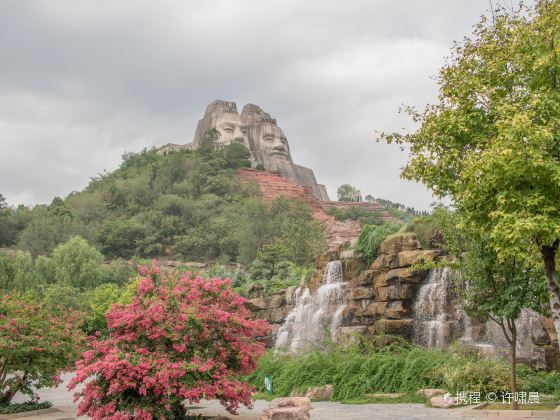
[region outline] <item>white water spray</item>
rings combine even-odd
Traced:
[[[326,333],[335,339],[341,323],[342,314],[346,305],[344,303],[346,284],[343,280],[341,261],[337,260],[328,263],[320,286],[313,295],[306,286],[299,286],[294,293],[294,307],[278,330],[275,348],[296,352],[304,348],[322,343]]]

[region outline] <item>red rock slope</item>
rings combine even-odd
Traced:
[[[243,169],[238,172],[238,179],[243,183],[256,182],[259,186],[265,200],[270,202],[279,196],[285,196],[299,199],[306,202],[312,210],[314,218],[326,224],[329,232],[329,248],[335,248],[358,237],[360,233],[361,227],[359,223],[355,221],[336,221],[333,217],[328,215],[320,202],[314,196],[310,187],[302,186],[280,176],[267,172],[250,169]]]

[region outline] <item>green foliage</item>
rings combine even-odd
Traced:
[[[88,331],[92,332],[99,331],[103,333],[107,333],[107,324],[105,315],[111,308],[112,304],[117,303],[121,297],[123,293],[122,289],[118,286],[110,283],[100,285],[91,291],[88,296],[89,306],[89,315],[86,321]]]
[[[538,0],[530,5],[522,4],[516,12],[500,7],[474,27],[473,34],[455,45],[451,56],[440,72],[438,80],[440,91],[437,102],[421,111],[409,108],[409,113],[420,127],[415,133],[382,135],[386,141],[409,145],[410,160],[401,174],[406,178],[422,182],[441,197],[450,197],[458,211],[461,225],[484,232],[490,244],[500,259],[512,258],[534,267],[538,258],[545,266],[555,327],[560,335],[560,293],[556,263],[560,248],[560,152],[558,135],[560,126],[560,63],[558,51],[560,32],[560,1]]]
[[[275,392],[280,396],[287,396],[293,391],[304,391],[312,387],[332,384],[334,388],[333,399],[339,401],[363,396],[370,393],[413,392],[421,388],[437,388],[443,385],[442,378],[433,375],[434,370],[445,364],[452,364],[452,354],[413,347],[409,348],[390,346],[376,351],[362,350],[355,348],[342,349],[334,346],[325,351],[314,351],[297,355],[279,354],[270,351],[260,360],[258,370],[248,377],[258,390],[264,391],[263,386],[264,376],[268,375],[272,376],[275,384]]]
[[[349,184],[344,184],[338,187],[337,191],[338,201],[358,202],[362,202],[362,198],[360,190],[354,187]]]
[[[282,261],[286,259],[289,253],[288,249],[283,245],[279,243],[271,243],[264,245],[262,251],[257,253],[257,260],[262,264],[263,268],[267,270],[268,274],[268,278],[271,279],[276,273],[275,269],[278,264]]]
[[[471,353],[440,350],[431,350],[404,344],[377,347],[331,346],[325,351],[312,351],[296,355],[279,353],[270,350],[260,361],[258,369],[247,378],[260,391],[264,392],[264,376],[272,376],[275,386],[275,396],[287,396],[294,391],[305,391],[312,387],[332,384],[334,389],[333,401],[348,401],[358,399],[363,402],[371,402],[364,395],[375,393],[400,393],[411,394],[422,388],[441,388],[449,390],[452,394],[458,391],[491,392],[498,393],[510,390],[510,375],[507,361],[500,359],[481,358]],[[521,364],[520,371],[520,390],[544,393],[551,393],[560,389],[560,375],[556,372],[540,372]]]
[[[6,203],[4,198],[2,195],[0,202],[0,247],[6,246],[9,247],[15,244],[20,233],[26,226],[29,222],[30,218],[30,211],[25,206],[21,205],[16,208],[9,207]]]
[[[88,307],[86,299],[83,293],[77,288],[64,283],[55,283],[44,287],[41,291],[41,299],[45,306],[51,308],[56,308],[60,306],[64,308],[70,308],[82,312],[87,311]]]
[[[53,252],[52,256],[52,260],[56,282],[62,284],[78,288],[82,290],[95,287],[102,281],[103,275],[101,265],[103,261],[103,255],[81,237],[73,237],[63,244],[59,245]]]
[[[367,225],[363,226],[358,241],[356,249],[359,251],[363,259],[369,264],[373,262],[377,256],[378,249],[382,242],[389,236],[395,233],[400,229],[401,225],[394,223],[388,223],[381,225]]]
[[[52,408],[52,403],[48,401],[38,402],[30,401],[22,403],[14,403],[6,405],[0,405],[0,414],[12,414],[25,412],[44,409]]]
[[[374,225],[384,224],[379,212],[366,209],[362,208],[355,208],[351,207],[351,208],[344,209],[332,208],[327,211],[327,214],[331,215],[337,220],[352,220],[359,221],[363,225],[367,224]]]
[[[34,275],[34,266],[31,254],[28,252],[18,251],[13,264],[13,279],[9,285],[8,289],[14,288],[23,291],[34,288],[36,285],[36,278]]]
[[[466,390],[474,392],[479,392],[484,395],[490,392],[499,393],[510,391],[510,374],[507,363],[502,360],[496,360],[488,358],[482,358],[473,360],[466,358],[457,358],[454,363],[449,363],[438,368],[435,372],[435,376],[441,377],[444,384],[451,394]]]
[[[73,236],[81,236],[91,241],[94,235],[91,229],[65,211],[61,210],[62,206],[41,206],[34,207],[29,222],[25,228],[19,235],[17,246],[21,249],[29,251],[33,257],[50,254],[56,245],[66,241]]]
[[[538,390],[538,392],[549,394],[555,394],[555,398],[560,398],[560,372],[556,371],[540,371],[536,372],[523,365],[521,365],[519,369],[519,376],[522,382],[524,389],[529,390]]]
[[[242,212],[240,216],[238,235],[240,244],[239,253],[239,261],[248,264],[256,258],[258,252],[264,252],[267,245],[269,250],[265,252],[271,254],[273,249],[276,255],[275,260],[279,261],[283,259],[299,265],[304,265],[312,262],[314,257],[323,251],[326,243],[326,233],[323,225],[314,219],[310,209],[307,204],[299,200],[282,197],[275,198],[271,206],[257,198],[248,199],[243,203]]]
[[[61,382],[59,376],[61,370],[69,367],[75,361],[83,339],[82,335],[77,327],[78,314],[66,308],[50,308],[28,295],[14,291],[0,296],[0,404],[4,405],[9,404],[16,393],[20,392],[36,400],[35,389],[43,387],[56,386]]]
[[[406,206],[403,204],[397,202],[393,202],[389,200],[380,198],[376,198],[371,195],[367,195],[364,201],[371,202],[375,202],[384,207],[387,212],[392,216],[402,221],[407,222],[414,218],[418,216],[427,216],[429,213],[426,211],[420,211],[415,209],[414,207]]]
[[[442,244],[441,232],[438,228],[436,221],[434,221],[432,216],[426,215],[413,218],[406,224],[403,230],[405,232],[410,232],[414,233],[424,249],[441,248]]]

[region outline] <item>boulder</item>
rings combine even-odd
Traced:
[[[412,298],[417,288],[411,285],[407,284],[395,284],[389,286],[381,287],[377,287],[375,294],[376,300],[382,302],[390,301],[395,300],[403,300]]]
[[[378,253],[379,255],[383,255],[394,254],[404,251],[409,251],[423,249],[420,243],[414,234],[409,233],[405,233],[392,236],[388,238],[380,245]]]
[[[271,401],[268,408],[271,409],[290,407],[305,407],[308,411],[311,407],[311,402],[309,398],[305,397],[280,397],[282,398],[277,398]]]
[[[328,384],[323,386],[310,388],[304,396],[308,398],[312,401],[328,401],[332,398],[333,394],[333,385]]]
[[[247,292],[250,299],[256,298],[260,298],[264,297],[265,293],[265,288],[263,285],[259,284],[254,284],[249,287],[249,288]]]
[[[394,268],[380,275],[375,278],[374,283],[375,287],[388,286],[386,285],[401,283],[406,283],[417,284],[421,282],[425,276],[426,273],[422,271],[413,271],[408,268]]]
[[[440,251],[438,250],[411,250],[407,251],[403,251],[398,253],[394,259],[390,262],[390,268],[408,267],[421,261],[432,261],[439,255]]]
[[[373,289],[370,287],[356,287],[352,289],[351,289],[348,295],[348,299],[350,300],[363,299],[372,299],[373,297]]]
[[[446,409],[447,408],[451,408],[458,405],[457,398],[449,395],[450,394],[446,394],[442,396],[437,396],[430,398],[430,402],[432,406],[433,407]]]
[[[371,316],[382,315],[385,311],[387,307],[388,303],[386,302],[374,302],[369,305],[363,310],[362,314],[366,316]]]
[[[286,294],[285,290],[282,290],[273,294],[272,294],[266,298],[265,297],[267,307],[270,308],[278,308],[286,305]]]
[[[417,395],[422,395],[430,399],[436,396],[445,395],[446,391],[442,389],[421,389],[416,392]]]
[[[379,273],[371,270],[361,271],[357,276],[347,279],[351,287],[370,286],[373,284],[373,278]]]
[[[373,326],[369,327],[369,330],[372,335],[381,334],[397,335],[405,338],[409,338],[412,334],[414,319],[407,319],[393,320],[383,319],[377,321]]]
[[[260,420],[310,420],[309,410],[311,409],[310,399],[306,397],[285,397],[283,398],[277,398],[271,401],[268,408],[264,411],[263,416],[260,417]]]
[[[356,326],[344,326],[339,328],[337,338],[337,342],[344,346],[345,345],[349,345],[356,344],[359,340],[367,331],[367,326],[363,325],[358,325]]]
[[[395,301],[389,302],[384,312],[384,317],[387,319],[400,319],[405,317],[409,312],[407,307],[403,303],[400,299],[399,301]]]
[[[266,303],[264,297],[259,297],[255,298],[249,299],[243,305],[249,310],[253,312],[261,311],[266,309]]]

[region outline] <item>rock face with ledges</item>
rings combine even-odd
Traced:
[[[368,267],[360,266],[359,255],[348,255],[344,261],[346,267],[350,267],[345,274],[345,278],[352,286],[348,295],[348,303],[345,313],[345,321],[343,325],[350,327],[365,327],[365,334],[369,335],[382,334],[394,334],[405,337],[410,338],[412,334],[413,322],[413,302],[420,286],[426,277],[427,271],[414,271],[411,266],[423,260],[432,262],[439,254],[439,250],[423,250],[421,244],[414,235],[409,234],[393,235],[383,242],[380,246],[376,260]]]

